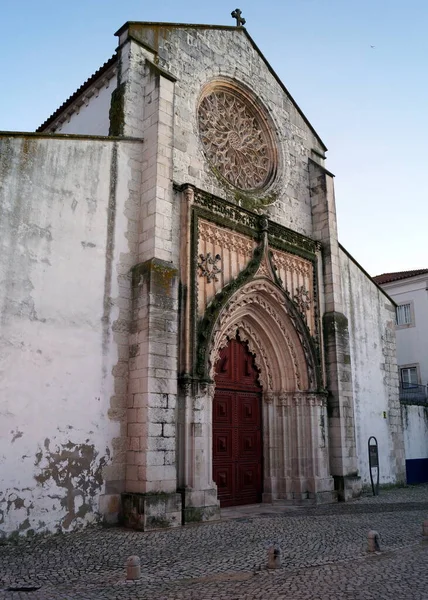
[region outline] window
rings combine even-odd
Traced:
[[[401,384],[403,388],[411,388],[418,385],[418,376],[417,367],[406,367],[400,369]]]
[[[396,322],[397,326],[404,326],[412,324],[412,308],[411,303],[408,303],[397,306],[396,311]]]

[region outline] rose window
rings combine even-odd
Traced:
[[[198,116],[200,138],[207,158],[213,167],[231,184],[237,188],[246,191],[256,190],[266,187],[270,182],[273,176],[275,168],[275,146],[265,118],[255,104],[234,88],[226,86],[219,86],[205,95],[199,105]]]

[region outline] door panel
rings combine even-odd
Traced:
[[[258,372],[253,357],[248,351],[246,345],[237,340],[232,340],[222,351],[216,366],[216,388],[213,405],[213,477],[218,487],[218,494],[221,506],[228,506],[260,502],[262,491],[261,387],[258,383]]]
[[[213,407],[213,418],[214,422],[218,424],[232,425],[233,419],[232,411],[233,409],[233,399],[234,393],[229,391],[221,390],[216,390],[215,401]]]
[[[219,497],[221,506],[230,506],[234,505],[235,491],[235,483],[234,466],[232,462],[229,462],[223,465],[218,465],[214,464],[213,471],[213,478],[217,485],[218,491],[218,497]]]

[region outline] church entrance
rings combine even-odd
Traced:
[[[213,404],[213,478],[216,484],[221,507],[240,505],[261,502],[262,496],[263,459],[262,452],[262,389],[258,381],[258,371],[255,365],[253,356],[248,350],[247,345],[237,339],[229,341],[228,345],[221,350],[215,373],[215,394]]]

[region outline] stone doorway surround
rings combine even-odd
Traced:
[[[212,408],[215,391],[215,364],[228,341],[237,337],[248,344],[249,351],[254,355],[263,391],[263,420],[264,458],[263,502],[271,503],[277,500],[327,502],[334,500],[333,480],[329,472],[326,396],[321,380],[320,370],[311,341],[317,332],[317,311],[314,283],[315,262],[270,246],[267,219],[242,210],[243,218],[254,224],[257,234],[250,236],[238,225],[227,228],[228,218],[215,219],[212,200],[209,211],[195,205],[195,190],[188,185],[182,192],[182,259],[181,266],[182,296],[180,369],[182,374],[179,404],[179,488],[182,492],[184,521],[219,519],[219,503],[212,473]],[[293,240],[300,242],[297,234],[293,233]],[[197,201],[203,205],[204,199],[196,196]],[[234,215],[241,210],[234,207]]]

